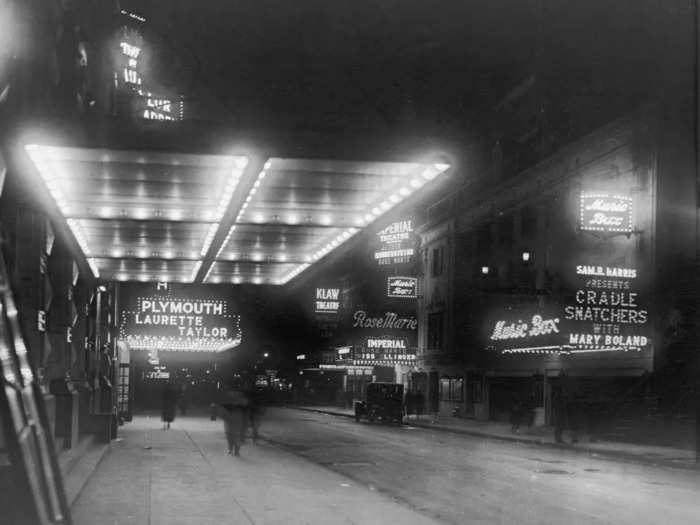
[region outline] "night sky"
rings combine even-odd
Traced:
[[[239,125],[355,129],[371,128],[414,131],[473,127],[475,120],[488,120],[488,113],[507,93],[531,75],[537,79],[537,94],[557,111],[579,97],[599,99],[604,112],[618,112],[656,95],[675,74],[693,68],[690,52],[694,43],[692,2],[645,0],[472,0],[429,2],[412,0],[355,0],[351,2],[318,0],[138,0],[133,8],[148,17],[149,31],[162,37],[166,47],[177,51],[185,69],[172,68],[172,61],[164,60],[158,75],[167,84],[169,74],[175,83],[199,86],[187,92],[192,101],[204,102],[208,93],[226,109],[225,117]]]

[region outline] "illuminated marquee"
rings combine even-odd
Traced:
[[[220,351],[236,347],[241,341],[240,317],[232,311],[232,304],[223,291],[216,291],[193,285],[168,285],[166,292],[157,289],[155,284],[123,285],[120,295],[124,305],[121,312],[119,338],[127,343],[131,349],[138,350],[209,351]]]
[[[579,354],[597,352],[617,352],[642,351],[652,344],[645,330],[649,320],[649,312],[644,306],[634,284],[638,278],[638,270],[633,268],[592,265],[577,265],[575,270],[582,282],[570,295],[570,300],[561,306],[557,306],[557,311],[552,315],[536,312],[526,316],[521,312],[518,319],[498,319],[491,326],[489,340],[493,348],[503,353],[558,354]]]
[[[395,364],[401,364],[410,365],[415,364],[416,358],[416,350],[410,346],[407,338],[403,337],[387,336],[377,337],[366,337],[363,347],[357,349],[355,356],[355,364],[378,364],[387,366],[391,366]]]
[[[380,244],[380,249],[374,253],[375,260],[381,265],[401,264],[410,262],[415,253],[415,249],[411,245],[413,242],[413,226],[411,220],[396,221],[377,233]]]
[[[582,193],[580,199],[580,230],[610,232],[629,232],[633,230],[632,219],[633,201],[631,197],[612,195],[605,193],[600,193],[592,194]]]
[[[387,280],[387,296],[391,298],[417,298],[418,279],[413,277],[390,276]]]
[[[334,314],[338,313],[340,306],[339,296],[340,294],[340,288],[316,288],[315,305],[315,313],[321,313]]]

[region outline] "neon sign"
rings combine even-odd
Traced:
[[[387,296],[391,298],[417,298],[417,293],[418,279],[413,277],[390,276],[387,280]]]
[[[416,330],[418,322],[415,317],[399,317],[395,312],[386,312],[383,317],[368,317],[364,310],[359,310],[354,312],[353,317],[353,328],[367,328],[390,329],[395,329]]]
[[[631,197],[602,193],[590,194],[582,193],[580,199],[580,226],[581,230],[591,231],[614,232],[629,232],[633,230],[632,221],[632,206],[633,200]]]
[[[400,264],[410,262],[415,253],[415,249],[410,245],[413,241],[413,230],[412,220],[403,220],[392,223],[377,233],[380,244],[380,249],[374,253],[375,260],[381,265]]]
[[[340,288],[316,288],[315,313],[322,313],[335,314],[338,312],[340,305],[339,296],[340,292]]]
[[[548,335],[554,333],[559,333],[559,318],[549,319],[545,319],[540,315],[533,315],[530,324],[520,321],[516,323],[511,323],[501,320],[497,322],[490,338],[493,340],[502,340],[515,339],[529,337],[536,337],[542,335]]]
[[[416,359],[415,348],[411,348],[406,338],[400,337],[387,336],[377,337],[367,337],[365,341],[364,348],[359,348],[355,355],[355,364],[367,364],[371,363],[384,365],[405,364],[414,364]]]

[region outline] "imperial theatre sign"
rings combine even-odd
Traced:
[[[120,289],[121,308],[119,337],[128,343],[130,348],[140,350],[220,351],[237,346],[241,342],[240,317],[235,312],[232,300],[227,289],[219,289],[209,286],[167,284],[164,290],[161,283],[153,284],[124,284]]]
[[[415,252],[412,220],[403,220],[392,223],[377,233],[379,244],[379,249],[374,253],[374,257],[378,264],[383,265],[402,264],[411,262]]]

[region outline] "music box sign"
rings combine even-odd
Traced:
[[[418,279],[413,277],[389,276],[387,280],[387,296],[391,298],[417,298]]]
[[[602,193],[581,193],[580,202],[580,229],[587,231],[616,232],[629,232],[633,230],[633,201],[632,197]]]
[[[378,264],[383,265],[402,264],[410,262],[415,254],[413,229],[412,220],[403,220],[392,223],[377,233],[379,244],[379,249],[374,253],[374,257]]]

